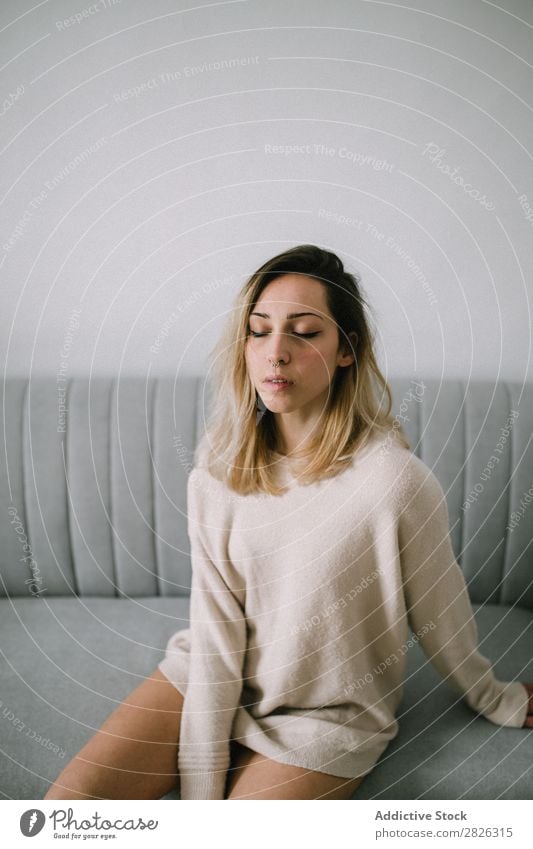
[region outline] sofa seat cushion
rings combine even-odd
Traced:
[[[1,728],[0,792],[5,799],[42,799],[50,784],[116,707],[147,675],[151,674],[164,655],[166,643],[175,630],[188,627],[189,597],[140,597],[129,599],[80,596],[0,599],[0,634]],[[533,731],[499,727],[476,715],[443,681],[416,643],[407,653],[407,677],[399,713],[400,731],[352,798],[407,799],[530,799],[533,795]],[[497,677],[503,680],[533,681],[533,613],[515,606],[474,605],[480,638],[480,651],[492,660]],[[162,798],[179,798],[177,790]]]
[[[188,627],[189,597],[138,597],[131,599],[100,597],[44,597],[0,599],[0,680],[1,718],[0,791],[3,797],[18,799],[42,799],[49,786],[68,762],[90,738],[119,703],[155,669],[165,653],[166,642],[174,631]]]
[[[403,699],[397,714],[400,726],[397,736],[389,745],[372,771],[361,784],[353,798],[363,799],[533,799],[533,729],[507,728],[498,726],[472,711],[461,697],[453,692],[428,660],[419,646],[415,644],[407,653],[407,668]],[[474,604],[481,653],[491,660],[497,678],[504,681],[514,679],[533,683],[533,612],[515,606]]]

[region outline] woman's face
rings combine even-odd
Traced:
[[[247,341],[245,350],[248,372],[257,391],[267,408],[273,412],[284,413],[300,410],[308,414],[321,413],[325,406],[337,366],[347,366],[355,360],[352,354],[342,354],[337,326],[327,306],[325,288],[318,280],[298,274],[287,274],[274,280],[265,288],[250,315]],[[293,383],[288,387],[282,388],[264,381],[275,375],[284,377]],[[311,313],[295,317],[287,317],[292,313]],[[276,369],[271,362],[280,362]]]

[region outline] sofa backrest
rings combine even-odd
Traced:
[[[203,376],[175,377],[62,378],[40,377],[6,379],[3,386],[2,447],[0,454],[0,593],[5,596],[44,595],[128,596],[188,595],[191,577],[186,511],[186,483],[210,401]],[[466,577],[472,602],[516,604],[533,610],[533,507],[528,506],[533,499],[533,385],[508,382],[470,381],[396,377],[390,379],[396,427],[400,422],[414,452],[434,471],[446,494],[453,550]]]

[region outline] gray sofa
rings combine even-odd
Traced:
[[[120,378],[10,378],[4,382],[0,502],[1,573],[0,626],[0,794],[7,799],[42,799],[50,783],[123,698],[156,668],[170,634],[188,624],[188,592],[191,574],[186,523],[186,481],[205,414],[203,377]],[[426,380],[417,386],[408,376],[390,379],[396,412],[416,453],[434,470],[447,495],[453,549],[466,577],[477,620],[482,653],[491,659],[499,679],[533,681],[533,508],[530,504],[533,478],[533,386],[507,383]],[[533,797],[533,731],[498,727],[472,712],[437,674],[416,644],[408,651],[408,672],[400,714],[400,731],[353,799],[524,799]]]

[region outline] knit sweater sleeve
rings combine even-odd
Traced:
[[[246,643],[246,623],[243,608],[220,572],[209,536],[215,533],[202,526],[199,501],[202,497],[194,469],[188,481],[188,530],[191,546],[192,580],[190,603],[190,654],[188,680],[181,717],[178,756],[178,769],[180,777],[180,795],[183,800],[223,800],[227,771],[230,764],[230,735],[235,712],[238,706],[242,687],[242,674]]]
[[[400,561],[409,623],[428,658],[454,691],[461,694],[470,707],[495,724],[522,728],[527,714],[528,700],[527,690],[519,681],[503,682],[496,679],[490,661],[478,651],[478,631],[463,573],[455,559],[449,534],[449,517],[445,494],[434,473],[421,461],[415,462],[409,484],[409,500],[401,512],[399,522]]]

